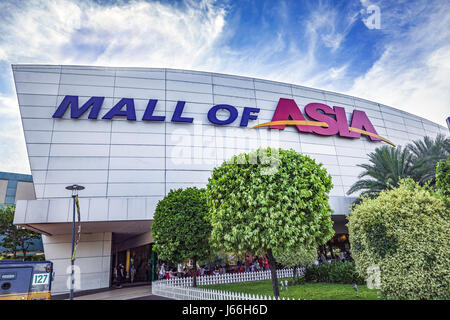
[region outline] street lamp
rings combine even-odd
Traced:
[[[74,256],[75,234],[75,216],[76,206],[75,199],[78,195],[78,191],[84,190],[86,188],[85,187],[78,185],[74,184],[74,185],[67,186],[66,189],[72,191],[73,207],[73,211],[72,232],[72,236],[71,267],[71,281],[70,296],[69,300],[73,300],[74,294],[74,262],[75,258]]]

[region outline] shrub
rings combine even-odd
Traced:
[[[444,196],[450,196],[450,157],[449,157],[444,161],[442,161],[437,164],[436,171],[436,186]]]
[[[388,299],[450,299],[450,213],[442,196],[438,194],[427,186],[422,187],[410,179],[401,181],[398,188],[384,191],[375,199],[364,198],[361,203],[352,208],[348,225],[352,250],[352,255],[356,262],[357,272],[365,278],[370,267],[375,267],[380,269],[379,280],[381,292]]]
[[[310,265],[306,267],[305,274],[305,282],[315,282],[338,283],[351,284],[355,283],[360,284],[364,284],[364,278],[359,275],[356,270],[355,263],[353,262],[343,261],[345,262],[335,261],[337,262],[325,263],[321,264],[317,266],[315,265]]]

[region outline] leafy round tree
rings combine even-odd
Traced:
[[[25,259],[29,247],[34,244],[32,240],[39,239],[40,235],[34,232],[17,225],[12,222],[14,221],[15,207],[13,206],[0,206],[0,235],[3,235],[0,239],[0,245],[7,249],[13,253],[13,257],[16,258],[18,250],[21,250]]]
[[[294,249],[300,246],[315,246],[323,244],[331,238],[333,234],[331,215],[332,211],[328,202],[328,194],[332,187],[331,177],[324,168],[310,157],[288,150],[267,148],[236,156],[214,169],[207,185],[208,205],[210,209],[209,218],[212,226],[211,239],[212,245],[221,250],[238,254],[267,254],[271,270],[273,287],[275,297],[279,297],[275,256],[284,251]]]
[[[287,267],[293,268],[292,284],[295,284],[295,280],[297,267],[314,263],[317,257],[317,247],[311,247],[299,246],[301,247],[294,248],[288,251],[282,251],[275,257],[277,262]]]
[[[396,189],[382,191],[376,199],[364,198],[360,204],[353,207],[349,219],[348,225],[353,258],[356,262],[357,271],[362,276],[378,283],[382,294],[387,298],[400,299],[450,299],[450,212],[446,207],[444,199],[428,186],[421,186],[410,178],[402,181]]]
[[[207,211],[207,207],[205,193],[204,189],[193,188],[171,190],[165,198],[159,201],[156,208],[152,225],[152,235],[155,243],[153,248],[158,254],[161,259],[167,260],[176,263],[180,263],[187,259],[193,260],[193,286],[195,287],[197,283],[196,275],[197,261],[204,259],[209,256],[210,252],[209,238],[211,229],[211,226],[205,218]]]

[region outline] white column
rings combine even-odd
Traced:
[[[109,287],[110,276],[111,248],[112,232],[101,232],[103,233],[81,234],[81,239],[76,249],[75,264],[75,292],[85,290],[104,288]],[[71,234],[62,234],[64,235],[42,236],[45,256],[46,260],[52,261],[55,277],[52,283],[52,295],[66,293],[70,290],[68,279],[70,279],[71,245],[72,238]]]

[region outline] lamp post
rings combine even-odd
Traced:
[[[74,252],[75,238],[75,214],[76,208],[75,199],[78,194],[78,191],[85,189],[85,187],[78,185],[74,184],[74,185],[67,186],[66,189],[72,191],[73,207],[73,211],[72,232],[72,241],[71,262],[71,281],[70,296],[69,300],[73,300],[74,294],[74,263],[75,257],[73,256]]]

